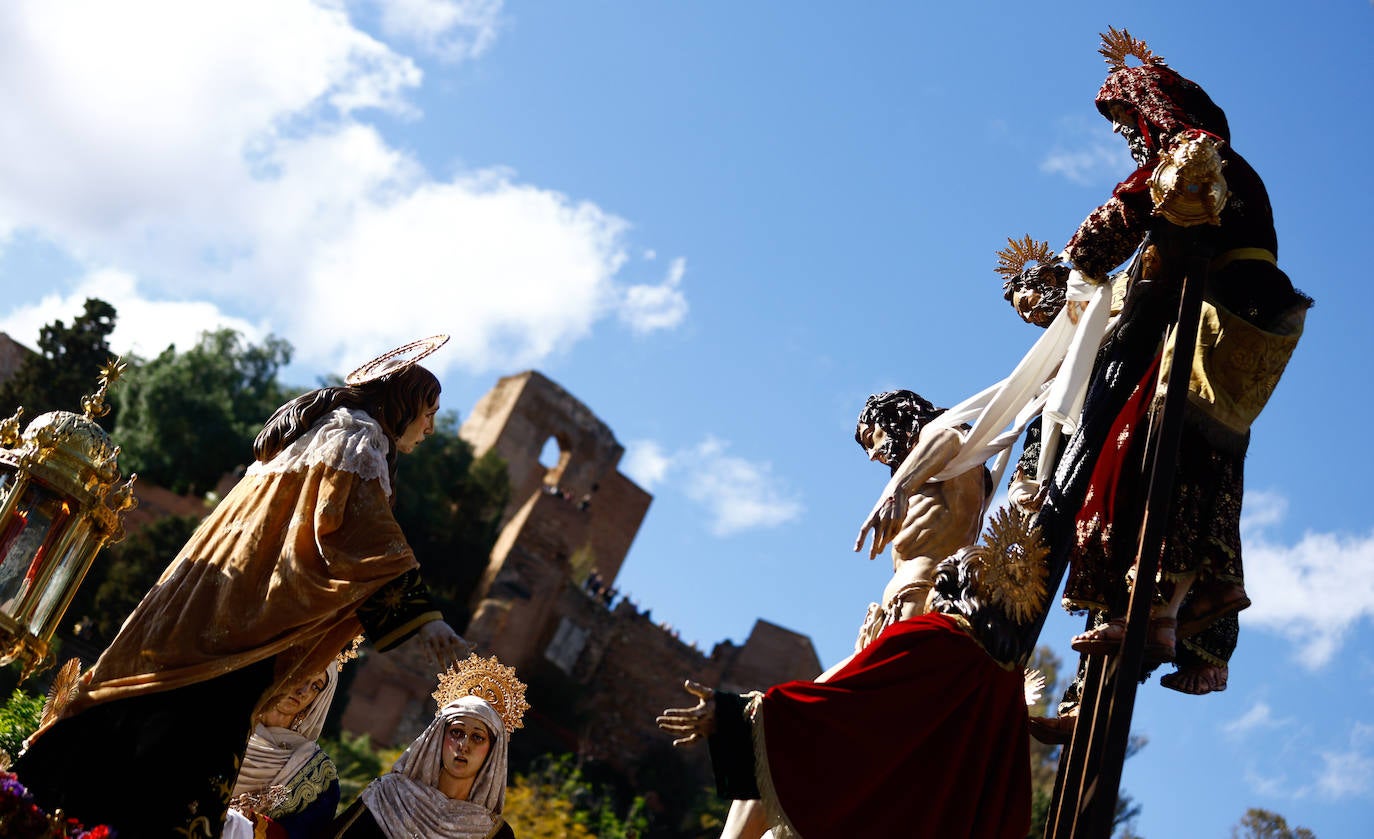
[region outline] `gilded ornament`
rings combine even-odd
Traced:
[[[1028,262],[1035,262],[1041,265],[1050,265],[1059,261],[1050,250],[1047,241],[1034,241],[1028,233],[1020,240],[1009,237],[1007,247],[997,252],[998,264],[994,271],[1008,278],[1014,277],[1020,273]]]
[[[1219,142],[1211,136],[1200,132],[1184,132],[1166,148],[1149,180],[1150,193],[1155,205],[1154,213],[1179,226],[1188,227],[1203,224],[1219,225],[1221,212],[1230,194],[1222,171],[1224,164],[1219,152]]]
[[[12,416],[0,422],[0,447],[7,448],[14,448],[23,440],[20,431],[20,424],[23,414],[23,408],[19,407]]]
[[[1024,623],[1036,616],[1046,595],[1048,570],[1046,561],[1049,551],[1043,541],[1038,526],[1031,525],[1031,518],[1002,507],[992,516],[984,536],[985,544],[979,590],[1017,622]]]
[[[1165,66],[1165,60],[1151,51],[1143,40],[1137,40],[1125,29],[1118,30],[1110,25],[1107,33],[1100,33],[1102,44],[1098,51],[1109,66],[1111,72],[1127,68],[1125,61],[1128,56],[1137,58],[1143,65],[1158,66]]]
[[[514,668],[502,665],[495,656],[485,660],[474,653],[456,666],[452,665],[439,676],[439,688],[432,694],[440,708],[461,696],[472,695],[487,701],[500,715],[508,734],[523,726],[523,715],[530,707],[525,698],[526,685],[517,678]]]

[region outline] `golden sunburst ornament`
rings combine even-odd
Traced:
[[[1035,616],[1043,607],[1046,594],[1048,570],[1045,560],[1049,552],[1041,537],[1038,526],[1032,526],[1030,518],[1002,507],[992,517],[984,537],[986,557],[981,569],[980,591],[1019,623],[1025,623]]]
[[[1143,40],[1136,40],[1126,29],[1118,30],[1110,26],[1107,33],[1100,33],[1102,44],[1098,51],[1104,58],[1109,67],[1109,72],[1128,68],[1125,61],[1128,56],[1137,58],[1143,65],[1164,66],[1165,60],[1151,51]]]
[[[1007,247],[997,252],[998,264],[994,271],[1010,279],[1020,273],[1028,262],[1035,262],[1041,265],[1053,264],[1058,261],[1049,249],[1047,241],[1034,241],[1028,233],[1020,240],[1009,237]]]
[[[473,653],[463,662],[451,666],[439,676],[439,688],[432,694],[440,709],[460,696],[472,695],[487,701],[500,715],[508,734],[523,726],[523,715],[530,707],[525,698],[526,685],[517,678],[514,668],[502,665],[495,656],[485,660]]]

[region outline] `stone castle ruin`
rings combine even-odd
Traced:
[[[683,641],[638,606],[615,595],[615,582],[653,497],[617,469],[624,450],[608,426],[571,394],[537,371],[503,377],[476,405],[459,432],[479,456],[494,450],[507,464],[511,494],[499,535],[473,597],[473,618],[462,634],[484,654],[494,653],[528,680],[533,711],[511,747],[517,752],[571,751],[630,776],[668,746],[653,720],[662,709],[682,701],[682,677],[734,691],[761,689],[778,682],[818,675],[821,666],[809,638],[759,619],[742,646],[722,640],[708,654]],[[408,740],[429,720],[433,680],[417,650],[414,655],[368,656],[356,675],[343,721],[345,730],[370,733],[376,743],[397,744]],[[705,759],[693,749],[688,761]],[[558,449],[556,458],[540,455]]]

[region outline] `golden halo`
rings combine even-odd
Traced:
[[[1098,52],[1109,66],[1109,73],[1118,70],[1127,69],[1126,57],[1134,57],[1144,65],[1165,66],[1165,60],[1151,51],[1144,41],[1136,39],[1125,29],[1118,30],[1110,25],[1108,33],[1099,33],[1103,43]]]
[[[1041,265],[1052,265],[1058,261],[1054,254],[1049,251],[1048,241],[1036,241],[1028,234],[1019,240],[1008,237],[1008,247],[996,252],[998,259],[998,266],[993,270],[1009,279],[1022,272],[1026,264],[1033,261]]]
[[[375,380],[408,367],[431,354],[444,345],[449,339],[448,334],[440,334],[410,342],[391,350],[369,361],[348,374],[344,380],[347,385],[354,386]]]
[[[530,707],[525,698],[526,685],[517,678],[514,668],[502,665],[495,656],[485,660],[474,653],[456,666],[452,665],[439,676],[439,687],[432,695],[440,709],[461,696],[472,695],[487,701],[500,715],[508,734],[523,726],[523,715]]]
[[[1046,560],[1049,550],[1044,544],[1038,526],[1031,525],[1031,518],[1002,507],[992,516],[984,538],[989,559],[982,569],[980,589],[1018,623],[1026,623],[1041,610],[1046,595],[1048,571]]]

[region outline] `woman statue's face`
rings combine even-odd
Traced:
[[[435,417],[439,409],[437,400],[427,407],[406,427],[397,441],[397,449],[400,453],[407,454],[413,452],[417,445],[435,431]]]
[[[474,719],[463,718],[449,722],[445,732],[441,756],[442,772],[452,780],[470,786],[485,762],[491,745],[491,733],[484,724]]]
[[[287,686],[283,693],[277,695],[270,706],[271,711],[288,721],[308,708],[326,687],[326,676],[320,673]]]

